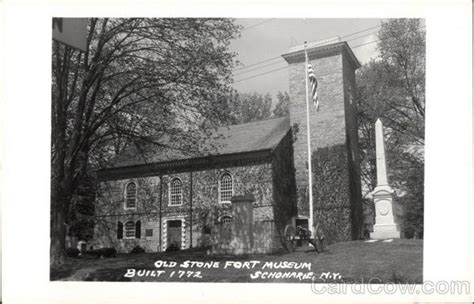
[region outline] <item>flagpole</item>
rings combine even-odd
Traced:
[[[309,195],[309,212],[308,227],[312,234],[314,228],[313,225],[313,207],[312,174],[312,164],[311,157],[310,122],[310,118],[309,113],[310,109],[309,104],[308,78],[308,63],[307,44],[305,40],[304,44],[305,60],[305,72],[306,94],[306,109],[307,131],[307,145],[308,149],[307,153],[308,157],[308,163]]]

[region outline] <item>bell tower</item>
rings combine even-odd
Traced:
[[[357,105],[354,97],[355,89],[355,70],[361,66],[348,44],[338,38],[334,38],[305,45],[309,62],[313,68],[318,84],[319,112],[313,105],[311,99],[309,112],[313,179],[313,212],[314,222],[321,222],[325,229],[332,234],[330,241],[336,242],[360,238],[362,228],[362,212],[360,170],[360,160],[358,144],[357,117]],[[289,53],[282,55],[289,65],[290,111],[290,120],[295,140],[293,145],[297,190],[297,205],[299,221],[309,217],[307,128],[306,117],[306,89],[305,46],[301,45],[291,48]],[[333,172],[323,164],[323,160],[333,165]]]

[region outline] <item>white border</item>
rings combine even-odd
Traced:
[[[427,29],[427,71],[426,196],[424,264],[424,278],[431,280],[472,280],[473,267],[472,233],[473,229],[472,170],[472,37],[471,2],[458,0],[412,1],[388,0],[380,2],[339,0],[333,3],[314,0],[304,1],[263,0],[253,3],[235,0],[225,5],[213,1],[201,2],[160,2],[142,1],[127,5],[122,1],[95,1],[87,0],[67,3],[56,0],[39,4],[24,0],[19,4],[8,1],[1,4],[4,10],[2,26],[5,30],[3,54],[5,88],[2,92],[2,173],[3,291],[3,301],[7,303],[123,303],[133,301],[143,303],[170,302],[179,303],[202,302],[236,302],[240,303],[298,301],[302,303],[318,303],[330,300],[371,301],[470,301],[470,298],[438,295],[357,295],[315,296],[306,284],[195,284],[169,283],[165,284],[78,282],[49,282],[49,246],[50,84],[51,16],[197,16],[351,18],[370,17],[426,17]],[[21,242],[21,236],[30,235],[30,227],[35,227],[35,237]],[[31,255],[31,248],[35,248],[35,254]]]

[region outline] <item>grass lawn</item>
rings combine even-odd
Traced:
[[[422,283],[423,265],[423,240],[417,240],[399,239],[389,243],[380,241],[369,243],[362,241],[344,242],[330,245],[324,253],[318,254],[314,251],[299,251],[291,253],[267,255],[227,256],[208,256],[205,251],[189,250],[177,252],[133,254],[122,254],[114,258],[95,259],[89,258],[69,259],[66,264],[51,269],[51,280],[94,281],[152,281],[175,282],[264,282],[311,283],[313,278],[318,278],[318,282],[324,282],[320,278],[323,273],[330,276],[325,278],[325,282],[358,283]],[[298,269],[285,268],[271,269],[267,266],[263,267],[266,262],[273,262],[274,268],[282,261],[295,262],[292,266],[305,265],[305,267]],[[215,262],[212,268],[196,267],[180,268],[184,261],[209,262]],[[155,268],[155,261],[176,262],[176,266]],[[132,274],[130,269],[135,269],[135,276],[125,277],[126,273]],[[241,266],[250,261],[255,261],[247,264],[248,269]],[[138,276],[139,269],[144,275]],[[285,278],[278,278],[277,273]],[[333,276],[334,272],[339,275]],[[283,276],[285,272],[287,277]]]

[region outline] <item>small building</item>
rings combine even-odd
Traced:
[[[98,172],[98,190],[94,236],[94,247],[114,247],[120,252],[128,252],[137,244],[147,251],[160,251],[193,247],[206,246],[215,241],[212,237],[213,231],[233,221],[231,197],[250,194],[254,197],[252,218],[254,222],[265,222],[265,242],[258,240],[262,247],[257,252],[272,252],[282,248],[281,235],[284,228],[288,223],[307,226],[309,214],[308,197],[307,141],[305,83],[305,57],[303,48],[295,48],[282,56],[289,63],[290,117],[276,118],[219,128],[202,142],[197,152],[188,153],[172,148],[173,138],[169,137],[160,140],[163,145],[149,145],[145,147],[130,146],[124,153],[117,155],[109,165]],[[324,150],[327,158],[338,166],[337,188],[323,187],[313,184],[314,194],[314,218],[322,224],[331,242],[359,239],[362,235],[362,217],[359,157],[356,112],[356,104],[353,97],[355,90],[355,71],[360,65],[346,42],[334,40],[308,46],[307,52],[319,83],[318,90],[320,109],[310,108],[311,143],[314,156]],[[324,183],[326,176],[321,172],[313,170],[314,180]],[[329,172],[328,178],[335,174]]]

